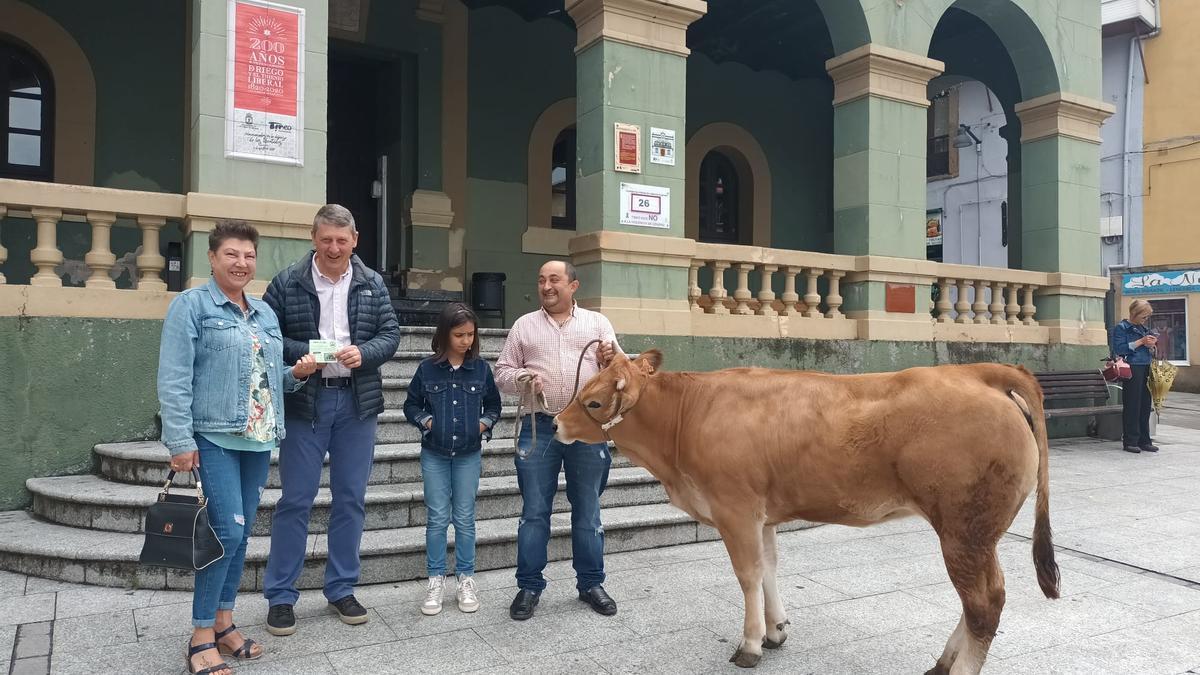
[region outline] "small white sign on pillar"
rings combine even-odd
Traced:
[[[651,126],[650,133],[650,163],[672,166],[676,164],[675,156],[676,136],[674,129],[663,129]]]
[[[659,187],[621,182],[620,187],[620,224],[665,229],[670,229],[670,189]]]

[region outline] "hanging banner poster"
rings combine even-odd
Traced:
[[[626,183],[622,182],[620,186],[620,224],[665,229],[670,229],[670,188]]]
[[[675,153],[676,135],[674,129],[663,129],[650,127],[650,162],[670,166],[675,166]]]
[[[258,0],[229,0],[227,34],[228,48],[225,156],[229,157],[302,166],[303,162],[303,128],[301,88],[304,80],[304,9]]]
[[[640,126],[620,123],[615,123],[615,170],[620,172],[641,173],[640,152]]]
[[[1200,292],[1200,270],[1175,270],[1167,271],[1123,274],[1122,294],[1129,295],[1184,293],[1195,293]]]

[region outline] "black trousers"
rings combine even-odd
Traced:
[[[1131,365],[1132,377],[1123,384],[1123,430],[1124,446],[1137,446],[1150,444],[1149,418],[1151,411],[1151,398],[1147,386],[1147,381],[1150,365]]]

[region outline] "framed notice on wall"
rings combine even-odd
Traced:
[[[620,187],[620,224],[663,229],[670,229],[670,188],[635,184],[621,182]]]
[[[639,126],[621,123],[615,123],[615,170],[620,172],[641,173],[640,153],[641,139]]]
[[[303,166],[303,99],[301,94],[304,80],[304,9],[260,0],[228,0],[228,32],[225,157]]]

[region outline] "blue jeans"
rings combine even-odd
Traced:
[[[604,546],[604,531],[601,523],[599,498],[605,488],[611,463],[611,456],[605,444],[586,444],[581,442],[565,445],[554,439],[554,429],[551,416],[536,414],[537,447],[532,447],[532,428],[529,416],[524,419],[518,444],[521,449],[529,449],[524,460],[518,454],[515,460],[519,486],[523,499],[523,508],[518,530],[516,579],[521,589],[540,593],[547,585],[542,573],[547,563],[547,548],[550,537],[550,518],[560,470],[566,470],[566,493],[571,509],[573,565],[576,575],[576,588],[582,591],[603,583],[605,579],[603,556]]]
[[[428,576],[440,576],[446,573],[447,529],[452,520],[455,528],[455,571],[458,576],[474,575],[475,561],[475,502],[481,471],[481,452],[477,451],[447,456],[423,448],[420,459],[424,489],[424,497],[427,513],[426,538]]]
[[[336,389],[319,388],[314,404],[317,420],[287,418],[287,432],[280,451],[280,471],[282,495],[275,511],[271,535],[271,545],[263,585],[269,605],[295,604],[299,596],[296,585],[304,566],[310,511],[319,488],[325,455],[329,455],[332,502],[327,534],[328,554],[324,578],[324,595],[331,603],[352,594],[360,572],[359,550],[365,517],[365,494],[373,460],[377,415],[359,421],[352,388]]]
[[[198,447],[200,465],[199,471],[205,496],[210,524],[224,548],[224,557],[195,573],[193,602],[193,626],[202,628],[213,627],[217,610],[233,610],[242,575],[247,543],[255,518],[262,490],[267,479],[271,453],[231,450],[219,447],[197,433],[194,437]]]

